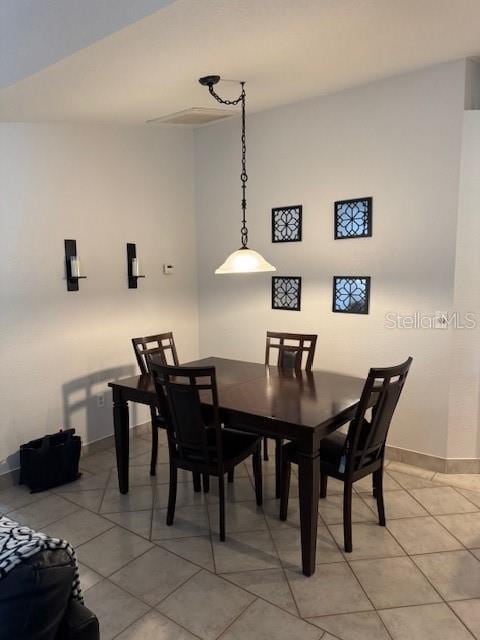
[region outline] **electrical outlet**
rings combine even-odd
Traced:
[[[99,408],[103,408],[105,405],[105,398],[103,394],[100,394],[96,396],[97,398],[97,405]]]
[[[165,275],[169,275],[173,273],[174,271],[174,265],[168,264],[164,264],[163,267],[163,272]]]

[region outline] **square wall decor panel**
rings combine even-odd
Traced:
[[[272,242],[276,243],[285,242],[294,242],[301,241],[302,237],[302,205],[289,206],[274,208],[272,210]]]
[[[333,312],[360,314],[369,314],[370,285],[370,276],[334,276],[333,281]]]
[[[339,201],[335,202],[334,208],[335,212],[335,239],[341,239],[365,237],[372,237],[372,198],[368,197]]]
[[[272,276],[272,309],[300,311],[301,301],[301,277],[293,276]]]

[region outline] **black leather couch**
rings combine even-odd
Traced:
[[[70,557],[65,550],[42,551],[21,563],[0,580],[0,640],[100,640],[99,625],[95,615],[71,596],[74,567]]]

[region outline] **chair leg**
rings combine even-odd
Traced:
[[[233,483],[234,479],[234,470],[232,467],[232,469],[228,471],[227,478],[228,476],[228,481],[229,483]]]
[[[257,506],[261,506],[263,502],[262,470],[261,455],[261,445],[259,445],[258,450],[253,454],[252,459],[255,486],[256,502]]]
[[[344,544],[345,552],[349,553],[352,552],[352,482],[345,482],[344,485],[343,518],[344,520]]]
[[[201,482],[201,474],[197,472],[192,472],[193,477],[194,491],[198,493],[199,491],[200,493],[202,489]]]
[[[282,467],[283,469],[282,461],[283,455],[282,440],[278,439],[275,442],[275,474],[276,478],[275,480],[276,494],[276,498],[279,499],[281,494],[281,487]]]
[[[210,482],[210,476],[207,474],[203,474],[203,489],[204,493],[208,493],[209,492]]]
[[[375,472],[372,475],[372,492],[373,498],[377,498],[377,489],[376,485],[377,479]]]
[[[264,461],[268,461],[269,460],[268,449],[268,439],[269,438],[265,437],[263,439],[263,457]]]
[[[152,449],[151,453],[150,476],[156,476],[156,468],[158,453],[158,428],[152,421]]]
[[[383,488],[383,468],[381,468],[374,472],[375,494],[377,505],[379,521],[379,526],[386,526],[385,511],[384,507]]]
[[[224,475],[225,474],[221,473],[218,480],[219,484],[219,525],[220,541],[225,541],[226,536],[225,531],[225,492]]]
[[[287,520],[288,512],[289,492],[290,488],[291,470],[291,463],[284,459],[283,464],[281,475],[281,481],[282,483],[280,501],[280,519],[283,521]]]
[[[321,472],[320,481],[320,498],[323,499],[327,497],[328,474],[322,474]]]
[[[177,488],[177,467],[170,461],[170,476],[169,495],[167,513],[167,525],[170,526],[173,524],[175,511]]]

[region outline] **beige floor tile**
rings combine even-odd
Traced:
[[[343,522],[343,495],[333,495],[319,500],[319,516],[327,525],[334,524],[339,524]],[[376,513],[369,508],[361,498],[354,494],[352,501],[352,522],[373,521],[377,519]]]
[[[81,589],[84,592],[94,586],[98,583],[103,580],[103,577],[84,565],[79,562],[77,564],[79,569]]]
[[[162,464],[157,464],[156,473],[155,477],[150,475],[150,465],[132,465],[129,470],[129,487],[139,486],[143,486],[169,483],[169,468],[170,466],[167,462]],[[178,483],[187,482],[192,482],[192,474],[183,470],[178,470]],[[112,473],[108,485],[109,489],[118,489],[117,473]]]
[[[116,465],[116,458],[114,453],[110,451],[103,451],[98,453],[81,457],[80,462],[80,466],[81,470],[86,470],[91,473],[96,474],[100,472],[109,471]]]
[[[480,547],[480,512],[473,513],[467,513],[452,515],[439,516],[438,519],[462,544],[469,548],[475,548]]]
[[[454,487],[462,488],[480,492],[480,474],[440,474],[436,473],[433,479],[436,482]]]
[[[261,600],[257,600],[243,612],[225,633],[221,636],[221,640],[265,640],[319,640],[322,634],[318,628],[273,606]]]
[[[41,529],[62,518],[80,509],[80,507],[64,499],[60,496],[51,494],[43,498],[8,514],[9,519],[37,530]]]
[[[199,571],[199,567],[159,547],[154,547],[128,564],[110,577],[110,580],[136,597],[144,601],[151,606],[155,606],[175,589]]]
[[[16,485],[0,491],[0,513],[5,514],[12,511],[20,509],[32,503],[43,499],[50,495],[49,491],[32,494],[28,488],[24,486]]]
[[[472,637],[455,615],[445,604],[432,604],[423,606],[392,609],[379,612],[394,640],[472,640]]]
[[[80,561],[104,576],[108,576],[115,572],[130,561],[142,554],[153,546],[150,542],[119,527],[115,526],[99,536],[77,548],[77,556]]]
[[[393,491],[385,492],[384,497],[385,510],[387,522],[390,519],[428,515],[428,512],[405,491],[403,489],[398,491]],[[372,497],[361,494],[365,501],[372,509],[376,509],[376,502]]]
[[[295,528],[289,528],[287,529],[275,529],[271,531],[273,540],[283,566],[289,569],[298,570],[301,566],[301,541],[300,530]],[[317,534],[317,542],[316,565],[344,561],[343,555],[326,526],[319,524]]]
[[[431,480],[421,477],[422,476],[408,474],[397,471],[393,471],[389,470],[389,475],[402,487],[407,490],[412,489],[435,487],[440,485]]]
[[[449,487],[437,487],[433,488],[414,489],[410,491],[411,495],[430,513],[436,515],[447,514],[464,513],[476,511],[477,507],[470,502],[453,488]]]
[[[212,545],[210,536],[199,536],[195,537],[171,539],[167,540],[158,541],[157,544],[183,558],[201,567],[214,572],[215,568],[214,566]]]
[[[454,551],[450,552],[413,556],[414,561],[444,598],[449,601],[480,597],[480,562],[473,557],[468,551]]]
[[[238,586],[262,598],[294,615],[298,616],[297,611],[289,585],[282,569],[267,569],[265,570],[244,571],[223,576]]]
[[[310,577],[303,576],[300,569],[294,571],[286,571],[286,576],[288,580],[301,616],[305,618],[334,614],[365,611],[373,608],[347,563],[341,562],[333,564],[326,564],[318,566],[314,575]]]
[[[393,471],[397,471],[409,475],[415,476],[429,480],[432,480],[435,473],[432,471],[424,469],[411,465],[395,461],[391,461],[388,465],[388,473],[391,473]]]
[[[431,516],[414,518],[392,519],[387,522],[387,528],[393,535],[408,554],[421,554],[461,549],[462,545],[451,535]]]
[[[269,500],[276,499],[276,480],[274,475],[268,475],[263,478],[263,496],[265,500]],[[289,496],[292,502],[298,502],[298,481],[296,476],[292,474],[291,476],[290,489]]]
[[[73,482],[61,486],[54,489],[54,492],[59,495],[73,493],[82,491],[99,490],[104,490],[108,483],[111,475],[117,477],[116,471],[111,472],[110,469],[99,473],[82,473],[81,477]]]
[[[279,519],[279,509],[280,505],[279,500],[265,500],[262,507],[268,526],[271,530],[278,529],[299,528],[300,524],[299,509],[298,500],[294,499],[289,501],[288,516],[286,522]]]
[[[209,495],[202,492],[194,492],[193,483],[190,478],[188,482],[179,483],[177,486],[176,507],[195,506],[203,505],[207,504],[207,496]],[[169,492],[169,485],[165,484],[155,486],[155,499],[154,504],[155,508],[166,508],[168,504]]]
[[[85,592],[85,603],[87,607],[94,611],[99,620],[100,626],[100,635],[102,640],[110,640],[147,612],[149,608],[146,604],[138,600],[107,580],[102,581]]]
[[[253,595],[221,578],[202,570],[194,576],[167,598],[158,606],[158,610],[165,615],[198,636],[205,640],[215,640],[240,613],[255,599]]]
[[[104,493],[104,488],[99,490],[94,490],[80,491],[61,494],[60,495],[71,502],[81,507],[97,513],[99,512]]]
[[[351,553],[346,554],[347,560],[401,556],[406,555],[402,549],[386,528],[375,523],[354,523],[352,527],[353,549]],[[342,550],[344,549],[344,538],[343,525],[331,525],[329,528],[335,540]]]
[[[154,510],[152,524],[152,540],[158,540],[209,535],[210,533],[208,516],[206,506],[190,506],[176,508],[175,513],[174,521],[171,526],[167,526],[166,521],[167,509]]]
[[[237,503],[226,503],[226,526],[227,536],[231,533],[268,530],[262,507],[258,507],[255,502],[241,502]],[[219,529],[219,510],[218,505],[209,505],[208,509],[211,529],[214,533],[218,533]]]
[[[130,467],[137,466],[141,466],[150,465],[151,458],[151,454],[150,450],[143,453],[135,455],[131,457],[129,463]],[[158,452],[157,464],[164,464],[169,463],[169,455],[167,447],[159,447]]]
[[[65,517],[44,529],[44,532],[54,537],[66,540],[75,547],[81,545],[114,526],[113,523],[85,509],[81,509]]]
[[[225,493],[226,501],[230,502],[249,501],[255,500],[255,491],[252,483],[248,477],[237,477],[232,484],[227,482],[225,484]],[[218,503],[218,479],[212,477],[210,480],[210,490],[207,496],[207,500],[210,504],[214,504]]]
[[[116,640],[199,640],[189,632],[165,617],[156,611],[151,611],[138,620],[116,638]]]
[[[215,565],[217,573],[225,573],[236,572],[245,570],[266,569],[278,567],[280,562],[269,532],[267,531],[259,531],[252,533],[227,533],[226,540],[222,543],[216,535],[213,539],[213,549]]]
[[[318,626],[328,632],[343,640],[390,640],[390,637],[382,621],[376,612],[364,612],[321,617],[308,619],[310,622]],[[326,637],[325,635],[322,640]]]
[[[472,600],[467,600],[449,603],[451,607],[463,622],[476,639],[480,639],[480,599],[476,599]]]
[[[139,511],[151,509],[153,504],[154,488],[149,486],[130,487],[128,494],[122,494],[116,489],[110,489],[106,491],[100,509],[100,513],[116,513],[126,511]]]
[[[480,508],[480,488],[479,491],[475,491],[468,489],[464,489],[456,486],[456,490],[471,502],[475,505]]]
[[[388,608],[431,603],[441,601],[438,595],[412,561],[407,557],[399,557],[376,560],[360,560],[351,562],[351,567],[376,608]]]
[[[150,539],[152,520],[152,510],[145,510],[143,511],[112,513],[104,514],[104,517],[108,520],[145,538]]]
[[[372,492],[372,475],[370,475],[354,483],[354,488],[358,493]],[[383,481],[383,485],[384,491],[397,490],[402,488],[396,480],[385,471]]]

